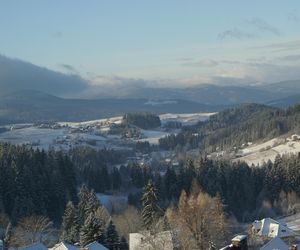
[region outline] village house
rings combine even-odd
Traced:
[[[281,223],[270,218],[265,218],[265,219],[253,221],[255,222],[252,225],[252,229],[254,230],[256,234],[260,236],[273,238],[278,237],[282,238],[287,237],[291,237],[295,236],[295,234],[292,229],[289,228]]]
[[[152,235],[149,231],[144,231],[146,232],[136,233],[131,233],[129,236],[129,250],[173,250],[174,248],[172,236],[172,234],[170,231],[166,231],[162,232]]]

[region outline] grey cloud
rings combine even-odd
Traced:
[[[296,54],[298,55],[289,55],[278,57],[277,56],[276,60],[279,60],[291,62],[295,62],[300,61],[300,54]]]
[[[227,30],[226,30],[218,34],[218,39],[223,40],[227,39],[225,38],[230,38],[239,39],[239,40],[255,38],[257,36],[254,34],[245,32],[239,29],[235,28]]]
[[[69,75],[54,71],[41,67],[34,65],[30,63],[15,59],[12,59],[2,55],[0,55],[0,93],[3,94],[21,90],[28,89],[36,90],[59,96],[66,96],[83,91],[88,87],[89,82],[76,75]]]
[[[219,64],[216,60],[208,59],[202,59],[204,60],[189,62],[183,63],[182,66],[195,67],[215,67],[219,65]]]
[[[188,57],[181,57],[183,58],[178,58],[174,59],[174,61],[179,62],[184,62],[182,63],[194,61],[195,59],[196,58]]]
[[[295,41],[290,41],[279,43],[268,44],[268,45],[262,46],[250,47],[253,49],[268,49],[273,51],[274,52],[291,51],[300,50],[300,40],[293,40]]]
[[[262,31],[266,31],[270,33],[275,35],[280,36],[281,34],[280,30],[274,26],[270,25],[269,23],[262,19],[257,17],[256,17],[249,20],[248,21],[249,23],[254,26],[258,29]]]

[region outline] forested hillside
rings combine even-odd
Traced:
[[[290,132],[300,132],[300,105],[293,106],[285,110],[279,109],[257,104],[246,104],[241,106],[224,110],[215,115],[210,117],[208,121],[199,123],[195,126],[185,128],[184,131],[176,135],[171,135],[164,138],[160,139],[160,146],[164,149],[174,149],[177,145],[186,146],[189,148],[194,148],[198,147],[202,150],[209,152],[213,151],[218,147],[221,149],[227,149],[231,147],[242,145],[244,143],[251,142],[263,139],[268,139]]]

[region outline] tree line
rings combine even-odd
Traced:
[[[284,110],[258,104],[246,104],[244,105],[224,110],[210,117],[209,121],[201,122],[194,126],[184,127],[182,132],[176,135],[171,135],[160,139],[159,144],[162,149],[174,149],[178,146],[184,146],[188,148],[198,148],[203,151],[210,152],[215,151],[217,147],[224,150],[239,146],[245,143],[265,139],[270,139],[289,132],[298,133],[300,130],[300,105],[296,105]]]

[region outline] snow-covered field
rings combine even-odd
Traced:
[[[72,128],[75,128],[87,126],[93,126],[97,125],[101,126],[110,124],[114,123],[115,124],[120,124],[122,121],[122,116],[116,116],[118,117],[114,117],[102,119],[88,121],[82,122],[59,122],[58,124],[62,126],[68,126]]]
[[[170,134],[170,133],[158,130],[141,130],[142,134],[145,138],[139,140],[137,140],[142,142],[144,141],[148,141],[150,144],[157,145],[159,144],[159,139],[164,137]]]
[[[9,142],[13,144],[27,144],[36,148],[48,150],[50,147],[56,149],[68,149],[71,147],[78,145],[84,145],[96,148],[122,148],[122,144],[124,143],[119,135],[109,135],[110,125],[115,124],[120,124],[122,121],[122,116],[116,116],[118,117],[81,122],[59,122],[53,125],[36,126],[32,124],[23,124],[6,126],[7,129],[11,128],[12,129],[0,134],[0,142]],[[163,125],[169,121],[176,121],[180,122],[184,125],[191,125],[201,121],[207,120],[212,113],[177,114],[170,114],[159,115]],[[166,132],[161,128],[154,130],[141,130],[143,137],[140,141],[148,141],[152,144],[158,144],[159,139],[171,133],[170,132]],[[176,133],[180,130],[173,130],[172,133]]]
[[[48,149],[49,145],[53,144],[53,141],[57,139],[66,135],[67,133],[66,129],[55,130],[53,129],[39,129],[35,127],[31,126],[33,127],[28,127],[24,128],[11,130],[0,134],[0,141],[3,142],[9,142],[13,144],[26,144],[35,145],[39,144],[40,148],[47,149]]]
[[[0,142],[7,142],[18,145],[22,144],[26,144],[31,146],[34,148],[38,148],[46,150],[50,148],[67,150],[73,146],[80,145],[85,146],[83,145],[90,146],[96,148],[108,148],[113,147],[112,141],[117,139],[112,137],[104,137],[99,134],[95,134],[80,132],[72,133],[68,128],[64,127],[57,129],[45,128],[41,128],[32,126],[24,128],[11,130],[0,134]]]
[[[287,138],[276,138],[266,142],[254,144],[243,149],[239,150],[238,154],[242,156],[240,157],[235,159],[234,161],[244,161],[250,165],[252,164],[256,165],[260,164],[260,166],[263,162],[267,162],[269,160],[274,161],[276,156],[279,154],[279,155],[290,154],[295,154],[300,152],[300,142],[299,140],[295,141],[287,140]]]
[[[162,125],[166,124],[167,122],[174,121],[179,122],[184,126],[188,126],[196,124],[200,121],[206,121],[212,115],[216,113],[200,113],[182,114],[178,114],[168,113],[159,116],[161,121]],[[147,141],[151,144],[157,145],[159,143],[159,139],[164,137],[172,133],[172,134],[176,134],[181,130],[179,129],[175,129],[170,132],[163,131],[162,129],[158,129],[156,130],[141,130],[142,133],[145,138],[138,140],[141,141]]]
[[[117,211],[122,210],[127,207],[128,200],[127,196],[123,195],[108,195],[100,193],[97,193],[97,197],[102,205],[106,208],[109,214],[110,214],[114,211],[115,212],[119,212]]]

